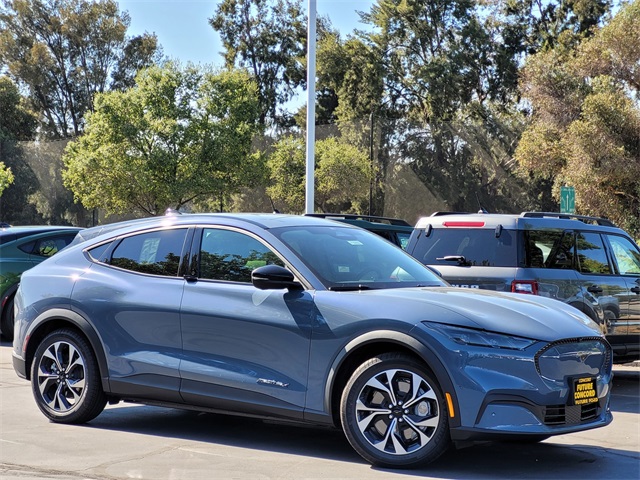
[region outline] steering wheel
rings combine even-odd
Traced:
[[[360,281],[375,281],[379,280],[382,276],[378,270],[374,268],[366,268],[355,277]]]

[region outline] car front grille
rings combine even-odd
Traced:
[[[553,382],[560,388],[571,387],[573,381],[578,377],[599,378],[605,381],[610,377],[612,365],[612,353],[610,345],[602,337],[588,337],[562,340],[550,343],[538,352],[535,357],[535,362],[538,373],[545,379]],[[601,400],[579,405],[572,405],[570,400],[565,404],[547,406],[543,410],[543,421],[546,426],[567,426],[576,425],[596,419],[602,414],[603,405]]]
[[[572,406],[562,405],[549,406],[545,408],[544,419],[544,424],[549,426],[570,425],[575,425],[597,418],[600,412],[600,408],[598,403],[591,403],[593,404]]]
[[[539,351],[535,357],[535,362],[538,373],[544,378],[557,382],[564,382],[568,376],[586,375],[596,376],[609,374],[612,366],[612,358],[611,347],[602,337],[586,337],[588,338],[566,339],[550,343]]]

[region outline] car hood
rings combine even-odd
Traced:
[[[601,336],[597,325],[580,311],[562,302],[542,297],[511,293],[504,293],[482,290],[445,287],[428,287],[424,288],[404,288],[350,292],[316,292],[316,304],[325,317],[332,317],[335,310],[339,310],[343,315],[348,310],[352,315],[355,308],[360,319],[381,319],[415,324],[422,321],[436,322],[497,332],[545,341],[588,336]]]

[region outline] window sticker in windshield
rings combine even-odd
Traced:
[[[358,240],[349,240],[348,243],[355,246],[361,246],[364,244]]]

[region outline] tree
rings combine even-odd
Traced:
[[[106,91],[113,87],[127,86],[128,81],[139,67],[149,65],[156,59],[157,41],[155,36],[146,34],[140,37],[126,38],[126,31],[130,23],[128,14],[119,12],[117,3],[113,0],[5,0],[0,11],[0,62],[7,65],[10,76],[28,91],[34,110],[41,113],[42,133],[55,138],[62,138],[79,135],[83,130],[85,113],[93,110],[93,94]]]
[[[35,114],[27,108],[27,99],[21,96],[17,87],[7,76],[0,76],[0,141],[9,139],[18,141],[23,140],[32,140],[35,134],[37,123]]]
[[[487,197],[494,206],[510,204],[492,194],[506,189],[495,188],[489,182],[512,176],[503,159],[509,157],[494,158],[494,153],[508,151],[515,134],[495,128],[515,123],[504,120],[515,92],[515,60],[503,46],[498,28],[486,18],[486,14],[474,0],[379,0],[363,18],[376,28],[366,38],[369,50],[381,58],[382,85],[381,108],[372,112],[379,122],[391,122],[382,148],[391,150],[385,155],[390,159],[397,158],[409,165],[421,181],[440,196],[453,210],[477,209],[476,194],[482,191],[491,191]],[[486,139],[477,139],[478,125],[484,125]],[[480,152],[474,149],[483,144],[490,144],[490,150]],[[358,84],[352,81],[351,92]]]
[[[561,35],[570,36],[572,42],[576,42],[591,35],[595,27],[599,25],[611,9],[612,0],[551,0],[547,1],[531,0],[518,1],[514,0],[490,0],[489,4],[493,5],[493,16],[502,27],[504,41],[505,45],[517,55],[525,53],[534,54],[542,50],[552,49],[556,46]]]
[[[4,162],[0,162],[0,197],[5,189],[11,185],[14,181],[14,177],[12,173],[11,168],[5,166]]]
[[[287,124],[290,120],[282,117],[278,109],[295,95],[297,88],[305,83],[306,69],[305,62],[307,26],[300,0],[222,0],[218,5],[215,15],[209,19],[210,25],[220,34],[225,51],[224,56],[227,68],[238,67],[247,69],[259,87],[260,114],[260,124]]]
[[[360,214],[363,204],[368,201],[369,188],[374,177],[375,172],[366,154],[350,143],[345,143],[333,137],[316,142],[315,155],[315,208],[323,212],[333,212],[348,211]],[[303,140],[288,136],[278,142],[268,160],[270,172],[271,184],[267,189],[267,193],[279,209],[293,213],[300,213],[304,212],[305,194],[305,150]]]
[[[108,212],[117,213],[136,211],[151,215],[162,213],[168,207],[178,209],[197,199],[230,195],[243,186],[258,182],[263,168],[260,156],[251,152],[251,140],[259,132],[256,87],[247,74],[237,71],[227,71],[219,73],[203,72],[194,67],[182,69],[172,63],[163,67],[151,67],[138,74],[135,87],[123,92],[108,92],[96,95],[94,112],[88,116],[85,134],[69,145],[64,156],[66,169],[63,173],[65,184],[73,191],[75,198],[88,208],[105,208]]]
[[[36,136],[37,118],[35,114],[29,110],[27,99],[21,96],[16,85],[7,76],[0,76],[0,160],[11,173],[13,181],[4,184],[6,188],[3,192],[1,202],[2,220],[10,223],[21,224],[37,224],[45,221],[30,202],[30,196],[36,192],[39,187],[39,183],[33,171],[27,162],[22,142],[31,140]],[[5,182],[9,180],[9,176],[5,176]]]
[[[637,67],[640,63],[640,0],[636,0],[621,9],[611,22],[574,48],[573,43],[564,44],[561,39],[554,49],[540,53],[530,58],[523,72],[523,94],[530,100],[533,110],[532,123],[524,133],[516,152],[516,157],[522,168],[531,173],[553,181],[556,199],[562,185],[572,185],[576,190],[576,208],[579,213],[609,217],[637,237],[640,233],[640,110],[638,102],[640,91]]]
[[[335,95],[338,104],[331,110],[321,111],[327,118],[331,113],[332,121],[338,125],[343,143],[351,143],[368,152],[375,165],[376,177],[373,182],[372,197],[367,214],[384,214],[385,194],[384,181],[392,164],[391,155],[400,109],[396,104],[396,97],[385,92],[385,47],[361,37],[352,36],[343,41],[337,31],[324,36],[318,44],[318,85],[320,90]]]

